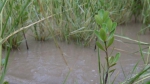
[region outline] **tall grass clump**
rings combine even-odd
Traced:
[[[62,13],[57,15],[53,18],[52,19],[54,24],[56,24],[56,26],[54,26],[55,30],[57,36],[59,36],[59,39],[64,40],[68,43],[72,40],[76,41],[77,43],[81,43],[82,41],[87,42],[92,38],[90,36],[94,33],[90,32],[93,31],[94,27],[91,27],[95,25],[91,24],[89,24],[93,22],[93,18],[92,18],[94,14],[93,15],[93,10],[94,4],[95,4],[99,1],[82,0],[84,1],[72,0],[51,0],[53,1],[52,8],[53,6],[52,13],[56,14],[55,13],[61,12]],[[67,11],[68,10],[70,11]]]
[[[110,16],[112,20],[118,22],[120,24],[124,23],[130,20],[131,13],[132,13],[130,9],[132,4],[130,2],[132,1],[126,0],[127,1],[122,0],[118,2],[118,0],[100,0],[96,1],[86,0],[79,1],[73,0],[75,1],[69,0],[63,0],[62,9],[63,11],[69,9],[67,8],[71,8],[71,11],[65,12],[61,14],[59,18],[60,21],[57,21],[61,32],[61,37],[62,35],[64,40],[68,41],[72,39],[78,42],[85,41],[85,42],[90,42],[94,35],[94,34],[91,32],[99,27],[95,26],[95,23],[93,18],[95,14],[96,14],[99,9],[104,9],[110,12]],[[56,7],[59,8],[61,8],[60,7]],[[59,5],[61,6],[61,4]],[[88,43],[84,43],[86,44]]]
[[[57,36],[62,40],[64,40],[69,43],[72,40],[76,41],[78,43],[85,42],[84,45],[86,45],[94,38],[94,34],[92,31],[99,28],[96,26],[93,18],[95,14],[97,14],[99,9],[103,9],[107,10],[110,14],[110,17],[111,19],[119,24],[127,23],[130,22],[132,15],[132,9],[134,1],[135,0],[122,0],[118,2],[118,0],[98,0],[94,1],[90,0],[81,0],[83,1],[75,0],[51,0],[51,6],[50,4],[51,12],[52,14],[56,14],[60,12],[62,12],[50,19],[52,20],[51,22],[53,26],[53,29],[56,35]],[[70,11],[65,11],[68,10]]]
[[[8,61],[9,56],[11,48],[7,46],[6,47],[6,55],[4,59],[3,60],[2,62],[2,46],[3,42],[2,44],[3,40],[2,36],[3,30],[3,11],[5,6],[7,2],[7,0],[3,0],[5,1],[0,1],[1,5],[0,6],[0,84],[4,84],[8,82],[6,81],[4,81],[4,79],[6,72]]]
[[[24,17],[29,19],[28,20],[24,20],[24,22],[22,23],[33,22],[43,18],[48,15],[56,15],[46,21],[41,22],[33,26],[32,31],[33,35],[36,40],[43,41],[50,39],[52,37],[51,33],[53,32],[54,36],[58,37],[61,40],[63,40],[67,42],[68,43],[72,40],[78,43],[84,42],[82,43],[85,45],[89,44],[94,37],[94,33],[92,31],[99,28],[95,25],[95,23],[93,18],[96,13],[97,13],[99,9],[104,9],[110,12],[110,15],[111,19],[119,24],[130,22],[132,15],[132,13],[136,15],[136,14],[132,11],[137,9],[139,8],[135,8],[138,2],[135,2],[135,0],[122,0],[118,2],[118,0],[98,0],[94,1],[90,0],[81,0],[83,1],[77,0],[43,0],[45,1],[38,0],[34,0],[30,7],[27,8],[25,12],[26,16]],[[18,42],[17,40],[13,41],[19,44],[22,41],[18,37]],[[20,36],[24,34],[21,33],[20,31]],[[16,3],[20,3],[19,1]]]
[[[150,1],[148,0],[142,0],[143,4],[143,8],[141,14],[142,12],[142,20],[143,26],[141,30],[141,33],[145,33],[147,29],[150,29],[150,24],[149,26],[150,20],[150,14],[149,16],[150,10]]]
[[[19,2],[19,3],[17,1],[19,0],[2,0],[4,1],[0,1],[0,84],[6,84],[9,82],[4,82],[4,78],[7,70],[7,66],[9,57],[10,51],[12,48],[16,48],[19,44],[18,42],[22,40],[21,38],[20,40],[20,33],[19,31],[18,35],[12,34],[16,31],[19,30],[19,27],[23,26],[23,25],[26,21],[28,17],[27,16],[26,7],[29,5],[30,1],[31,0],[23,1]],[[4,48],[6,52],[5,56],[6,55],[4,59],[2,59],[2,47],[4,47],[3,50]],[[24,2],[25,4],[22,7],[22,5]],[[22,4],[18,4],[20,3],[21,3]],[[21,33],[23,34],[22,31]]]
[[[47,16],[51,14],[50,12],[49,5],[50,7],[50,2],[52,1],[46,0],[43,1],[39,0],[34,0],[30,8],[30,15],[29,15],[31,22],[34,22]],[[50,22],[51,21],[46,20],[48,21],[44,21],[34,25],[32,29],[31,29],[33,33],[34,38],[39,41],[43,41],[48,40],[50,36],[50,31],[49,33],[50,24],[49,26]]]
[[[38,0],[34,0],[34,1],[31,8],[30,9],[30,13],[29,17],[30,17],[32,21],[34,21],[44,17],[44,16],[49,14],[50,15],[56,14],[56,15],[49,19],[50,20],[33,26],[35,27],[32,30],[34,34],[35,39],[38,40],[43,40],[51,37],[51,34],[48,32],[50,31],[54,32],[55,36],[62,40],[66,41],[68,43],[72,40],[73,40],[78,43],[84,42],[84,45],[86,45],[91,42],[91,41],[94,37],[94,33],[92,31],[98,28],[95,25],[95,23],[93,18],[99,9],[105,9],[109,11],[113,20],[113,21],[117,21],[120,24],[127,22],[131,14],[131,10],[127,10],[129,9],[131,5],[129,1],[130,0],[125,1],[121,0],[121,2],[119,2],[116,0],[99,0],[95,1],[89,0],[81,0],[83,1],[75,0],[46,0],[42,1]],[[112,3],[107,3],[110,2]]]
[[[121,1],[115,0],[99,0],[101,1],[100,6],[101,4],[101,8],[99,9],[104,9],[108,11],[109,13],[110,11],[110,15],[111,19],[119,24],[129,23],[131,19],[132,15],[132,4],[134,0],[119,0]]]
[[[4,7],[3,21],[2,25],[3,23],[2,38],[4,38],[8,36],[8,35],[17,30],[21,27],[22,27],[27,24],[28,16],[28,10],[26,9],[28,5],[30,2],[30,0],[24,1],[13,0],[9,0],[7,3],[5,9]],[[26,31],[21,31],[23,32],[20,32],[13,36],[8,39],[7,42],[4,43],[3,46],[8,45],[9,45],[11,40],[12,40],[12,48],[18,48],[18,47],[25,38],[25,35]]]
[[[57,15],[50,19],[50,27],[53,31],[56,37],[57,35],[59,39],[64,40],[68,43],[72,40],[76,41],[78,43],[85,42],[84,45],[86,45],[94,38],[94,34],[92,31],[99,28],[96,26],[93,18],[95,14],[97,14],[99,9],[104,9],[110,13],[110,17],[111,19],[119,24],[130,23],[132,20],[133,15],[135,19],[135,21],[142,21],[142,15],[143,8],[148,8],[144,6],[144,2],[146,2],[148,4],[149,1],[143,0],[119,0],[121,1],[115,0],[98,0],[94,1],[90,0],[81,0],[83,1],[77,0],[52,0],[48,2],[46,6],[50,4],[50,5],[47,12],[50,12],[50,14],[57,14]],[[59,13],[61,14],[58,14]]]
[[[135,22],[137,22],[137,19],[142,17],[139,17],[142,15],[143,3],[143,1],[141,0],[133,0],[131,9],[132,13],[132,14],[134,17]]]

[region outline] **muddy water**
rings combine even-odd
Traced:
[[[5,79],[9,81],[10,83],[11,84],[61,84],[64,82],[67,75],[69,73],[68,77],[66,81],[66,84],[99,84],[98,68],[97,59],[97,51],[94,51],[94,45],[89,46],[91,47],[86,48],[72,44],[68,44],[61,42],[59,42],[59,44],[66,60],[67,62],[67,66],[58,48],[56,48],[55,44],[53,41],[41,42],[34,41],[33,38],[28,40],[29,48],[29,50],[27,51],[24,43],[21,45],[19,50],[13,50],[10,57],[9,62],[8,68],[7,75]],[[138,45],[132,44],[134,42],[115,37],[117,38],[114,44],[111,48],[115,47],[114,53],[119,52],[121,53],[121,57],[116,67],[117,69],[115,73],[118,73],[118,77],[116,81],[116,84],[124,80],[124,76],[122,72],[121,67],[122,66],[127,76],[132,69],[135,64],[138,60],[141,60],[141,62],[136,70],[139,71],[143,65],[143,63],[141,59],[140,54],[138,53],[132,54],[135,52],[139,50]],[[137,32],[138,32],[141,26],[140,24],[128,24],[130,25],[119,26],[117,29],[117,34],[127,36],[133,39],[137,39],[136,31]],[[149,38],[150,34],[149,32],[144,35],[139,36],[142,41],[150,43],[150,39]],[[105,55],[102,51],[101,54],[102,59],[104,59],[104,55]],[[121,40],[125,42],[129,42],[131,43],[127,43],[119,42]],[[149,45],[145,45],[141,47],[146,47]]]

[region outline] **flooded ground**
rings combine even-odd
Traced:
[[[68,66],[66,65],[64,60],[58,48],[56,48],[55,43],[51,40],[52,41],[40,42],[34,41],[34,39],[29,39],[28,42],[29,46],[29,50],[27,51],[24,43],[21,45],[19,50],[13,50],[10,57],[9,62],[7,74],[5,79],[9,81],[10,84],[63,84],[68,73],[69,73],[68,77],[65,84],[99,84],[98,66],[97,59],[97,51],[94,51],[94,45],[92,45],[86,48],[72,44],[68,44],[61,42],[59,42],[62,51],[67,62]],[[116,73],[119,73],[117,78],[116,83],[117,84],[125,79],[125,78],[122,72],[121,67],[122,66],[126,74],[129,74],[138,60],[141,60],[141,61],[137,69],[137,71],[139,71],[143,65],[140,55],[140,53],[134,53],[139,50],[139,48],[137,44],[131,44],[134,42],[127,40],[126,40],[116,37],[116,40],[114,44],[111,48],[115,47],[114,53],[119,52],[121,53],[121,57],[116,68],[117,68]],[[130,25],[123,26],[119,26],[117,29],[117,34],[119,35],[123,35],[129,37],[133,39],[137,39],[137,35],[136,32],[138,32],[142,25],[138,24],[128,24]],[[145,42],[150,43],[150,33],[148,32],[144,35],[140,35],[140,40],[144,41]],[[102,59],[104,59],[105,55],[102,51],[101,54]],[[148,45],[144,45],[143,48],[148,47]],[[70,67],[71,71],[68,71]],[[120,40],[122,41],[124,42],[120,42]]]

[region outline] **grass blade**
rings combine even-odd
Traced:
[[[70,69],[63,83],[64,84],[66,84],[67,78],[68,80],[69,75],[71,72],[71,71]]]

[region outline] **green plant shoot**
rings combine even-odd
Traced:
[[[100,49],[105,52],[106,56],[106,61],[107,65],[105,70],[105,68],[103,68],[105,72],[99,75],[104,75],[101,77],[105,77],[101,79],[103,81],[100,81],[104,84],[107,84],[109,74],[115,71],[115,69],[112,70],[111,68],[111,70],[109,69],[116,65],[118,60],[119,60],[120,54],[121,53],[118,53],[114,56],[109,56],[108,53],[108,48],[113,44],[114,40],[114,35],[117,24],[116,22],[112,22],[112,21],[109,16],[109,12],[108,11],[100,10],[96,16],[95,14],[95,20],[97,24],[101,27],[100,30],[95,30],[95,35],[97,36],[98,40],[96,43],[96,44],[98,47]]]

